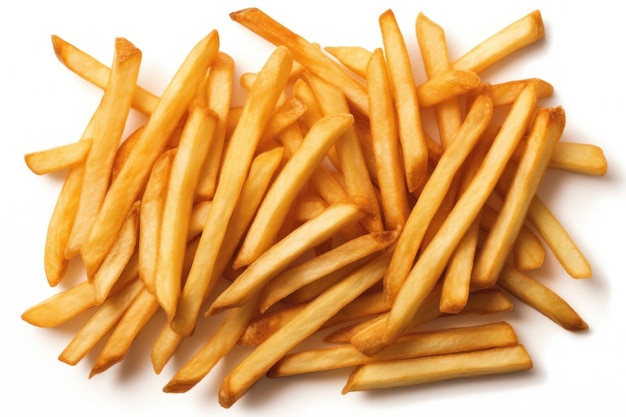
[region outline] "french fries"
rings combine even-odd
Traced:
[[[91,313],[58,358],[74,366],[101,344],[89,377],[93,377],[122,361],[154,316],[166,318],[152,346],[151,359],[155,374],[179,363],[162,391],[179,394],[193,388],[237,348],[247,353],[223,377],[217,394],[221,407],[231,407],[264,376],[279,377],[353,367],[342,393],[526,370],[534,363],[505,316],[515,307],[508,293],[569,331],[585,331],[589,326],[567,301],[532,276],[551,254],[573,278],[591,278],[591,266],[562,224],[537,195],[542,178],[551,168],[600,177],[608,171],[602,149],[592,144],[564,140],[565,112],[562,107],[542,107],[538,100],[553,95],[554,87],[543,79],[529,78],[493,83],[485,70],[545,36],[541,12],[533,10],[458,57],[450,57],[443,28],[419,12],[414,27],[427,79],[418,81],[410,58],[413,53],[392,10],[382,11],[378,20],[379,46],[321,46],[304,38],[255,7],[230,13],[230,18],[276,46],[260,70],[240,72],[245,104],[233,103],[236,57],[221,50],[219,35],[215,29],[193,46],[160,98],[137,85],[141,51],[124,38],[117,38],[111,69],[56,35],[52,39],[55,54],[70,70],[103,90],[102,99],[78,141],[25,154],[26,167],[37,175],[68,171],[48,226],[43,263],[49,287],[61,283],[73,258],[82,258],[85,279],[24,310],[21,319],[37,327],[55,327]],[[212,332],[189,357],[170,362],[186,339],[194,338],[199,321],[218,321]],[[133,108],[147,115],[145,124],[123,138],[129,114]],[[331,347],[298,349],[313,336]]]

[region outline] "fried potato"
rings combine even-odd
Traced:
[[[92,139],[84,139],[76,142],[26,154],[24,158],[26,164],[31,171],[38,175],[42,175],[66,169],[83,162],[92,145]]]

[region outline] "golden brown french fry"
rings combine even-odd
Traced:
[[[526,84],[530,82],[535,83],[537,91],[537,99],[545,98],[550,96],[553,94],[554,90],[553,86],[549,83],[541,79],[535,78],[531,78],[532,79],[516,80],[507,82],[490,84],[490,89],[494,106],[502,106],[512,104],[515,99],[521,92]]]
[[[379,18],[379,24],[382,36],[384,52],[395,104],[399,140],[401,145],[407,187],[410,192],[418,190],[426,180],[428,161],[428,153],[425,135],[421,120],[420,111],[410,59],[404,38],[392,10],[388,9]]]
[[[283,131],[289,126],[298,121],[299,118],[305,114],[307,110],[307,106],[295,97],[289,97],[275,110],[266,127],[259,145],[260,149],[268,148],[270,143]]]
[[[234,268],[237,269],[251,263],[275,243],[282,223],[297,195],[322,161],[330,148],[337,140],[350,126],[353,122],[353,117],[349,114],[336,113],[325,116],[312,127],[306,135],[302,144],[287,162],[268,191],[250,227],[238,253],[234,261]]]
[[[101,373],[115,364],[123,360],[132,344],[139,333],[158,310],[159,306],[157,299],[144,288],[137,294],[122,316],[97,358],[93,366],[89,376],[91,378],[97,374]]]
[[[118,148],[115,156],[111,170],[111,177],[110,181],[113,182],[118,175],[123,165],[125,164],[132,149],[138,141],[141,136],[144,126],[141,126],[138,128],[125,138]]]
[[[608,166],[607,161],[602,148],[592,144],[588,144],[571,142],[560,141],[555,147],[549,165],[550,168],[567,170],[584,174],[602,176],[606,174]]]
[[[531,117],[534,113],[536,100],[534,84],[529,84],[514,103],[481,166],[468,187],[459,199],[438,232],[417,261],[394,300],[388,319],[386,332],[383,338],[386,343],[390,343],[400,336],[423,301],[432,290],[438,280],[454,250],[473,222],[484,203],[492,192],[501,173],[524,133]]]
[[[29,169],[37,175],[41,175],[66,169],[83,162],[91,147],[92,143],[92,139],[86,139],[64,145],[57,146],[49,149],[29,153],[24,156],[25,162]]]
[[[588,261],[580,249],[563,226],[539,197],[535,195],[527,212],[528,220],[532,223],[564,269],[572,278],[588,278],[592,276],[592,269]]]
[[[199,248],[181,295],[176,314],[172,323],[174,330],[184,335],[190,335],[193,331],[197,317],[212,277],[229,221],[235,208],[256,148],[268,120],[286,85],[292,67],[292,58],[287,49],[278,47],[272,54],[259,73],[256,81],[247,98],[240,120],[231,137],[224,161],[212,206],[200,239]]]
[[[375,160],[378,184],[381,192],[381,199],[384,221],[387,229],[394,229],[398,226],[403,226],[409,214],[409,202],[406,181],[402,168],[402,159],[392,93],[382,49],[376,49],[373,54],[368,64],[368,74],[367,81],[370,110],[371,139]]]
[[[506,264],[498,280],[498,285],[513,295],[549,318],[564,328],[571,331],[580,331],[588,329],[588,325],[570,305],[560,296],[536,280]]]
[[[230,14],[231,19],[247,28],[277,46],[284,45],[289,49],[295,60],[324,80],[341,89],[350,102],[354,105],[357,110],[366,115],[369,113],[368,108],[367,94],[363,85],[359,82],[315,45],[308,41],[273,19],[262,11],[256,8],[247,8]]]
[[[392,258],[389,270],[384,279],[386,301],[391,303],[398,293],[411,269],[427,229],[435,214],[439,208],[459,170],[491,120],[493,109],[489,96],[485,95],[477,99],[455,137],[430,176],[413,208],[400,236]]]
[[[554,146],[560,139],[565,125],[565,114],[561,107],[555,108],[539,108],[535,117],[532,129],[527,140],[524,154],[518,165],[517,170],[495,223],[489,231],[488,235],[478,255],[472,271],[472,285],[479,288],[494,285],[526,217],[529,206],[534,196],[545,171]]]
[[[514,346],[500,347],[475,351],[423,357],[419,358],[371,363],[360,366],[351,374],[342,392],[345,394],[349,392],[364,390],[380,389],[403,386],[413,385],[464,377],[471,377],[522,371],[532,368],[532,361],[526,350],[520,343]]]
[[[216,187],[219,168],[227,135],[227,125],[231,108],[233,84],[234,66],[234,62],[233,58],[223,52],[219,52],[210,70],[207,89],[207,102],[209,109],[213,111],[218,117],[218,122],[210,148],[205,160],[196,191],[198,199],[208,199],[212,198]]]
[[[153,294],[156,294],[155,284],[160,231],[162,222],[163,206],[166,193],[166,189],[171,167],[176,151],[174,148],[163,153],[154,164],[142,196],[139,219],[138,261],[139,265],[139,275],[147,290]]]
[[[507,322],[496,322],[482,325],[452,328],[407,334],[378,354],[373,356],[368,356],[360,352],[353,345],[344,345],[304,351],[288,354],[277,362],[268,373],[268,377],[281,377],[361,365],[367,363],[464,352],[518,344],[518,340],[514,330]]]
[[[104,259],[100,267],[91,281],[94,287],[95,300],[97,304],[101,304],[105,301],[114,285],[121,276],[136,249],[138,234],[139,213],[140,209],[140,203],[138,200],[130,210],[126,219],[113,246]]]
[[[52,35],[51,39],[55,53],[60,62],[79,76],[104,90],[107,86],[111,73],[111,69],[88,54],[56,35]],[[144,89],[138,86],[135,90],[133,98],[133,107],[145,114],[149,115],[157,105],[158,97]]]
[[[350,203],[330,205],[323,213],[295,229],[291,233],[268,249],[254,262],[226,289],[216,298],[210,308],[208,314],[214,314],[225,309],[241,305],[247,301],[249,297],[262,287],[292,262],[308,250],[318,245],[333,236],[349,224],[357,221],[364,215],[360,205]]]
[[[156,265],[155,295],[169,320],[173,319],[181,290],[183,262],[188,238],[189,220],[192,211],[196,188],[207,153],[211,145],[218,122],[218,116],[206,107],[199,104],[192,106],[173,160],[166,189],[166,193],[159,231]]]
[[[306,306],[299,314],[281,328],[262,344],[258,346],[231,371],[224,379],[219,390],[219,400],[221,405],[227,408],[231,406],[260,378],[282,357],[296,345],[313,333],[326,321],[343,307],[377,282],[381,280],[389,260],[388,254],[382,254],[325,292]]]
[[[127,40],[123,38],[115,38],[115,51],[111,73],[101,101],[96,111],[93,132],[93,142],[84,164],[84,172],[79,202],[70,237],[66,249],[66,257],[71,258],[77,255],[91,230],[91,226],[101,207],[109,186],[111,172],[117,149],[120,144],[130,110],[138,76],[142,55],[140,50]]]
[[[420,106],[427,107],[438,105],[449,100],[454,99],[479,87],[481,81],[479,76],[472,71],[458,70],[451,69],[436,76],[417,86],[417,94]]]
[[[304,79],[300,78],[294,82],[292,96],[298,100],[306,106],[306,110],[302,117],[304,124],[309,128],[317,121],[322,118],[323,113],[320,104],[310,86]]]
[[[372,254],[385,249],[395,242],[400,232],[400,228],[394,231],[373,232],[353,239],[323,254],[284,271],[271,280],[266,287],[260,304],[262,312],[296,290],[349,264]]]
[[[483,41],[452,63],[454,69],[462,69],[480,73],[490,66],[516,51],[543,38],[545,34],[543,22],[540,10],[536,10],[523,17],[507,26]]]
[[[59,293],[55,294],[31,307],[22,313],[21,319],[35,326],[47,328],[54,327],[66,322],[92,307],[96,305],[93,287],[88,281],[84,281]]]
[[[59,360],[70,365],[75,365],[87,355],[93,348],[118,322],[127,309],[143,288],[141,281],[136,280],[114,295],[109,297],[105,302],[101,304],[89,320],[76,334],[59,356]]]
[[[81,248],[81,254],[89,277],[93,276],[113,242],[128,211],[147,181],[152,166],[164,149],[172,133],[187,110],[190,102],[210,65],[216,57],[219,43],[217,32],[213,31],[196,44],[166,88],[145,127],[140,138],[128,160],[109,189],[98,214],[94,221],[88,237]]]
[[[371,202],[369,210],[370,215],[365,218],[364,225],[369,232],[382,231],[383,227],[377,193],[369,176],[365,159],[356,130],[352,124],[337,141],[334,148],[338,157],[337,165],[343,175],[346,190],[351,197],[364,197]],[[315,95],[323,113],[327,115],[335,113],[350,113],[349,105],[342,92],[337,88],[314,76],[305,75],[306,80]]]
[[[236,344],[244,330],[252,318],[258,314],[258,295],[257,298],[240,307],[229,310],[226,315],[220,326],[206,343],[180,368],[163,389],[164,392],[173,393],[180,393],[188,391],[207,375],[211,370]]]

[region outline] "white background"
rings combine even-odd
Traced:
[[[623,20],[615,2],[525,1],[324,1],[161,1],[139,2],[113,0],[86,2],[62,0],[5,2],[0,6],[0,185],[0,305],[1,415],[34,416],[58,412],[99,416],[249,416],[254,415],[295,416],[328,413],[365,416],[404,415],[524,416],[545,415],[626,415],[625,395],[626,278],[624,274],[626,193],[624,185],[625,163],[623,42],[626,38]],[[475,379],[373,393],[341,394],[347,371],[287,379],[259,381],[243,399],[228,410],[221,409],[215,396],[220,379],[235,362],[229,359],[186,395],[164,394],[161,390],[185,356],[178,357],[159,375],[153,374],[149,362],[149,347],[160,325],[151,326],[137,341],[125,361],[91,380],[87,378],[94,354],[73,368],[56,359],[81,324],[80,320],[57,329],[38,329],[20,320],[23,310],[58,291],[48,287],[43,273],[42,256],[47,223],[62,181],[62,175],[39,177],[28,171],[22,159],[25,153],[77,140],[98,102],[102,92],[72,74],[57,61],[51,47],[50,34],[57,34],[104,62],[110,63],[114,36],[124,36],[144,51],[140,84],[158,94],[194,43],[214,28],[220,32],[222,49],[236,59],[238,73],[258,70],[273,48],[229,19],[228,12],[257,5],[295,31],[320,45],[361,45],[371,50],[381,45],[376,18],[389,7],[394,10],[412,51],[417,77],[423,77],[413,29],[419,10],[445,28],[452,58],[533,9],[542,10],[547,38],[484,75],[490,81],[539,76],[553,84],[557,93],[544,103],[564,106],[568,116],[566,140],[594,143],[604,148],[610,168],[606,177],[592,177],[560,172],[548,172],[540,193],[586,254],[595,272],[591,280],[573,281],[549,258],[537,276],[567,299],[591,326],[585,334],[570,334],[532,310],[516,303],[514,311],[500,318],[511,321],[534,360],[534,370],[521,374]]]

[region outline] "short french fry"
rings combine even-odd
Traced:
[[[494,106],[511,105],[524,88],[527,83],[532,82],[536,85],[537,95],[537,100],[551,96],[554,91],[553,85],[543,80],[536,78],[532,79],[517,80],[501,83],[490,84],[490,88],[492,99],[494,102]]]
[[[37,175],[41,175],[66,169],[84,161],[92,145],[92,139],[86,139],[75,142],[40,151],[29,153],[24,156],[25,162],[30,170]]]
[[[367,363],[404,359],[471,351],[513,345],[519,343],[513,327],[503,321],[489,324],[444,329],[425,332],[407,334],[381,352],[373,356],[368,356],[360,352],[353,345],[345,345],[299,352],[286,355],[273,366],[267,374],[271,377],[281,377],[361,365]]]
[[[54,295],[29,308],[21,314],[21,319],[35,326],[47,328],[54,327],[66,322],[92,307],[96,305],[95,295],[91,283],[85,281],[76,285]]]
[[[549,163],[550,168],[567,170],[584,174],[601,176],[606,174],[608,165],[602,148],[592,144],[588,144],[571,142],[560,141],[555,147]]]
[[[588,329],[588,325],[579,315],[564,299],[536,280],[506,264],[498,280],[498,285],[513,295],[549,318],[559,325],[567,330],[574,331],[582,331]]]
[[[217,32],[213,31],[196,44],[166,88],[146,125],[138,142],[128,160],[109,189],[87,238],[81,248],[81,254],[89,277],[93,276],[107,252],[111,247],[128,211],[147,181],[152,166],[164,149],[172,133],[187,110],[190,102],[204,77],[208,68],[217,54],[219,41]]]
[[[469,352],[457,353],[402,360],[371,363],[360,366],[351,374],[343,390],[344,394],[355,391],[387,388],[420,384],[451,379],[455,378],[480,376],[521,371],[532,368],[532,362],[526,350],[521,344],[513,346],[500,347]]]
[[[347,68],[363,79],[367,79],[367,64],[371,56],[371,52],[368,50],[360,46],[328,46],[323,49],[334,57]]]
[[[235,269],[248,265],[274,244],[283,221],[298,194],[312,174],[322,161],[330,148],[335,142],[350,126],[353,122],[353,116],[339,113],[323,117],[313,126],[306,135],[302,144],[287,162],[268,191],[250,227],[234,262]]]

